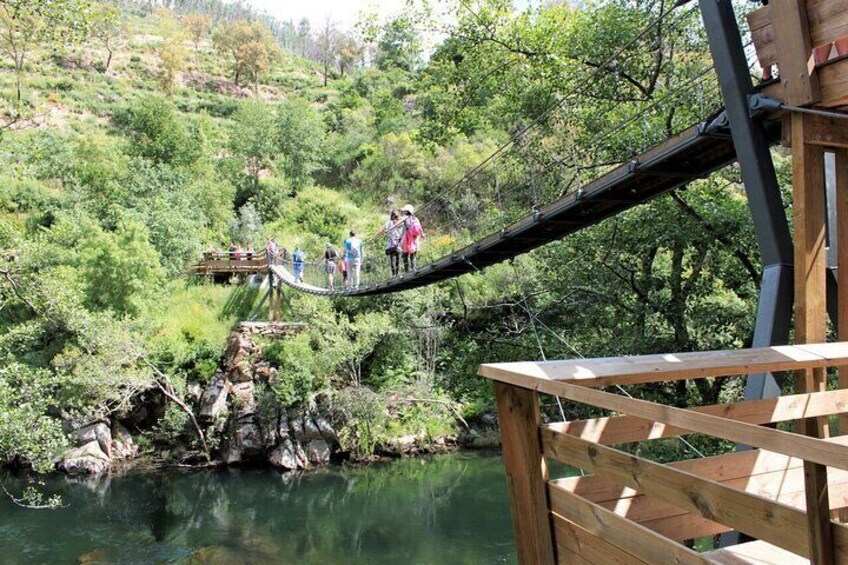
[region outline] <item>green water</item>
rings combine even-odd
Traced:
[[[335,467],[301,475],[283,474],[267,470],[138,471],[95,481],[74,482],[64,477],[51,477],[45,487],[61,493],[67,508],[51,511],[24,510],[0,499],[0,563],[90,564],[99,563],[144,564],[150,563],[209,564],[291,563],[296,564],[479,564],[516,562],[502,463],[498,453],[463,453],[355,467]],[[3,476],[5,487],[19,492],[23,485],[22,478]]]

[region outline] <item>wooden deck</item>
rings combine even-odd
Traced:
[[[739,350],[549,362],[481,365],[479,374],[494,379],[516,538],[521,563],[673,563],[778,564],[809,563],[815,541],[808,524],[805,474],[810,463],[827,467],[826,505],[833,514],[848,506],[848,436],[816,438],[763,425],[848,413],[848,390],[840,389],[730,404],[681,409],[598,390],[614,384],[652,383],[776,371],[805,370],[848,365],[848,342]],[[630,452],[623,445],[694,433],[705,434],[753,447],[719,456],[660,464]],[[611,411],[611,416],[543,425],[539,416],[538,393],[555,394],[567,400]],[[684,545],[683,541],[735,530],[758,540],[701,554]],[[848,527],[833,519],[829,524],[835,563],[848,563]],[[546,461],[553,459],[581,469],[587,476],[550,479]]]

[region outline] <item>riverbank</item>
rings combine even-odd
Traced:
[[[457,405],[420,385],[379,395],[365,386],[326,387],[317,394],[300,394],[315,376],[302,374],[294,362],[301,353],[296,342],[307,326],[293,323],[240,323],[229,335],[224,353],[214,373],[207,381],[189,381],[180,395],[163,388],[140,391],[130,404],[133,409],[101,419],[63,422],[73,445],[56,462],[57,469],[71,475],[105,475],[114,467],[125,467],[141,455],[149,461],[186,466],[269,466],[284,471],[309,470],[340,461],[376,461],[381,459],[450,452],[463,448],[488,448],[500,445],[495,415],[486,413],[470,419],[463,418]]]

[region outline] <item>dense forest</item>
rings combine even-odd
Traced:
[[[458,2],[434,52],[421,53],[422,37],[433,29],[427,10],[412,8],[387,21],[369,21],[355,32],[276,21],[245,6],[212,0],[94,3],[78,0],[0,0],[0,94],[4,103],[0,134],[0,449],[4,461],[49,471],[68,442],[68,423],[122,418],[156,394],[167,408],[152,425],[132,431],[143,452],[167,460],[178,456],[177,443],[197,454],[205,450],[192,425],[191,384],[209,382],[221,359],[230,329],[253,309],[258,297],[241,287],[213,285],[188,275],[204,248],[238,242],[261,248],[268,237],[318,258],[328,241],[339,245],[351,228],[370,237],[384,224],[388,205],[433,203],[421,217],[429,236],[423,254],[433,258],[493,231],[493,211],[487,207],[498,185],[519,187],[512,194],[550,195],[584,182],[643,148],[705,118],[719,104],[714,84],[693,84],[711,65],[696,11],[677,8],[669,25],[645,26],[671,6],[663,0],[592,0],[575,8],[562,2],[519,13],[505,0]],[[400,435],[434,440],[492,412],[490,384],[474,375],[482,362],[745,347],[751,337],[761,270],[747,204],[735,167],[730,168],[573,236],[487,270],[422,289],[378,298],[324,298],[290,293],[292,319],[308,322],[307,330],[267,348],[278,375],[268,392],[287,406],[320,402],[331,411],[345,450],[366,456]],[[677,406],[711,403],[741,394],[733,378],[654,386],[650,393]],[[509,146],[497,170],[479,165],[531,124],[536,128],[528,142]],[[502,203],[498,222],[528,207],[524,196]],[[784,157],[774,154],[781,179],[789,175]],[[570,163],[567,169],[542,166],[553,159]],[[372,261],[384,260],[376,243]]]

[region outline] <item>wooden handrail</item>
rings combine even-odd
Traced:
[[[480,366],[479,373],[495,381],[507,474],[517,538],[521,563],[585,562],[580,546],[599,559],[627,562],[653,562],[709,563],[728,558],[719,552],[701,555],[677,544],[678,540],[736,529],[762,541],[739,552],[773,552],[777,564],[790,552],[801,558],[812,558],[825,548],[819,533],[810,530],[804,479],[810,465],[830,466],[830,494],[823,502],[825,510],[848,506],[848,436],[820,438],[762,426],[778,422],[817,418],[848,412],[848,389],[821,391],[760,400],[683,409],[596,389],[601,386],[673,381],[767,371],[799,371],[848,365],[848,342],[725,351],[531,363],[505,363]],[[703,434],[760,449],[665,465],[609,446],[694,433]],[[539,392],[614,412],[612,416],[572,422],[542,424],[535,409]],[[589,477],[548,481],[544,459],[555,459],[594,474]],[[848,526],[830,521],[825,522],[836,558],[848,561]],[[560,555],[556,556],[543,550],[546,531]],[[539,493],[542,484],[547,488],[546,511]]]

